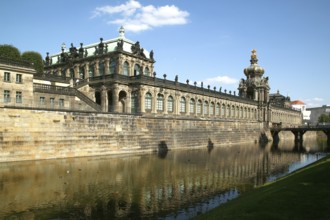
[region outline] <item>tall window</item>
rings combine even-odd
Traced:
[[[222,104],[221,115],[221,117],[225,117],[225,104]]]
[[[190,113],[195,113],[195,100],[194,99],[190,99]]]
[[[59,107],[64,107],[64,99],[59,99]]]
[[[54,98],[50,98],[50,107],[52,107],[53,108],[55,104],[55,99]]]
[[[10,97],[10,91],[8,90],[4,90],[4,102],[7,103],[11,102]]]
[[[210,115],[214,115],[214,104],[212,101],[210,104],[210,110],[209,108]]]
[[[132,92],[131,97],[131,113],[137,113],[138,109],[138,96],[137,92]]]
[[[41,105],[45,105],[45,97],[40,97],[39,104]]]
[[[152,108],[152,95],[150,93],[146,93],[145,98],[145,110],[151,110]]]
[[[10,72],[4,72],[4,81],[6,82],[10,82]]]
[[[135,64],[134,69],[134,76],[140,75],[141,73],[141,67],[137,64]]]
[[[234,118],[235,116],[235,108],[236,107],[232,106],[231,111],[231,117]]]
[[[70,78],[74,78],[75,77],[74,74],[74,69],[72,67],[70,70]]]
[[[16,93],[16,103],[22,103],[22,92],[18,91]]]
[[[167,100],[167,111],[169,112],[173,112],[174,107],[173,102],[174,104],[174,100],[172,96],[169,96]]]
[[[206,102],[205,100],[204,105],[203,111],[204,115],[207,115],[208,113],[209,106],[207,100]]]
[[[243,118],[243,107],[241,107],[240,110],[240,118]]]
[[[103,76],[105,71],[105,67],[103,62],[100,62],[99,65],[99,75],[102,76]]]
[[[110,63],[110,68],[109,66],[110,70],[110,74],[115,74],[116,72],[116,61],[112,59]]]
[[[94,77],[95,73],[94,72],[94,65],[92,64],[90,65],[89,66],[89,77]]]
[[[16,74],[16,83],[22,83],[22,74]]]
[[[220,115],[220,105],[218,102],[216,105],[215,113],[216,115]]]
[[[158,94],[157,97],[157,111],[163,111],[164,109],[164,96],[162,94]]]
[[[183,97],[181,97],[180,102],[180,113],[185,113],[186,111],[186,99]]]
[[[128,76],[129,74],[129,65],[127,61],[125,61],[123,65],[123,75],[124,75]]]
[[[85,79],[85,68],[84,67],[80,67],[79,70],[79,76],[81,79]]]
[[[201,114],[202,112],[202,101],[200,100],[198,100],[197,104],[197,108],[196,111],[197,109],[197,114]]]
[[[144,75],[151,76],[150,72],[148,67],[147,66],[144,70]]]

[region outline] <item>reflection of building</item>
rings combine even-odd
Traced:
[[[292,101],[291,104],[292,108],[296,110],[301,111],[303,116],[303,121],[308,122],[309,122],[310,118],[311,111],[308,111],[306,108],[306,104],[303,102],[299,100],[294,100],[296,101]]]
[[[310,117],[310,123],[316,125],[318,122],[319,117],[323,114],[330,114],[330,106],[326,105],[324,105],[320,107],[308,108],[306,109],[311,112]]]
[[[213,88],[206,86],[197,87],[196,83],[190,85],[188,80],[184,83],[179,83],[177,75],[173,81],[167,79],[165,73],[161,79],[156,77],[153,64],[155,63],[153,51],[148,52],[141,47],[139,42],[133,42],[125,37],[124,28],[120,28],[119,37],[105,41],[101,38],[98,43],[85,46],[81,43],[78,49],[72,43],[69,49],[63,43],[60,53],[45,58],[45,72],[41,74],[33,74],[33,70],[30,66],[28,72],[21,72],[23,81],[19,83],[6,80],[7,75],[3,76],[5,89],[3,93],[4,101],[0,105],[9,106],[30,107],[43,109],[78,110],[98,112],[106,112],[147,115],[194,117],[235,119],[240,120],[253,120],[268,123],[274,122],[278,123],[301,124],[299,112],[288,109],[286,105],[280,105],[272,101],[272,95],[269,99],[269,77],[263,77],[264,69],[258,65],[256,50],[252,51],[250,66],[244,69],[246,79],[242,79],[238,89],[239,93]],[[15,71],[4,70],[6,74],[10,74],[14,77]],[[15,94],[19,102],[9,101]]]

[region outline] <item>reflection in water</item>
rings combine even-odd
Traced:
[[[169,151],[160,158],[156,155],[145,155],[114,157],[100,157],[37,161],[9,163],[0,163],[0,219],[98,219],[159,217],[165,219],[179,219],[191,217],[199,213],[204,212],[228,200],[236,197],[241,193],[276,177],[282,173],[291,172],[293,168],[289,164],[296,164],[300,161],[315,161],[318,154],[309,154],[305,152],[319,152],[315,142],[309,144],[304,142],[305,146],[304,151],[293,151],[294,147],[284,147],[289,145],[278,145],[275,150],[270,144],[263,147],[255,145],[247,145],[224,147],[214,146],[196,150],[185,150]]]

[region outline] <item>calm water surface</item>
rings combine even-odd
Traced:
[[[311,142],[305,142],[302,148],[293,147],[291,142],[282,144],[277,147],[269,145],[264,146],[243,144],[239,145],[215,147],[211,150],[206,147],[195,150],[172,150],[163,155],[152,154],[148,155],[100,157],[6,163],[0,163],[0,219],[141,219],[187,219],[209,210],[267,181],[271,181],[323,157],[324,143]]]

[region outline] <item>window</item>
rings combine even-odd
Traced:
[[[208,107],[208,102],[206,101],[205,100],[204,105],[203,111],[204,115],[207,115],[208,113],[209,105]]]
[[[210,104],[210,110],[209,108],[210,115],[214,115],[214,104],[212,101]]]
[[[74,73],[74,69],[72,67],[70,70],[70,78],[74,78],[75,77]]]
[[[61,76],[66,77],[66,71],[67,70],[63,69],[61,71]]]
[[[220,115],[220,105],[218,102],[216,105],[215,113],[216,115]]]
[[[59,99],[59,107],[64,107],[64,99]]]
[[[195,100],[194,99],[190,99],[190,113],[195,113]]]
[[[125,61],[123,65],[123,75],[124,75],[128,76],[129,74],[129,65],[127,61]]]
[[[4,72],[4,81],[6,82],[10,82],[10,72]]]
[[[146,93],[145,98],[145,110],[151,110],[152,108],[152,95],[150,93]]]
[[[40,97],[39,103],[41,104],[39,105],[45,105],[45,97]]]
[[[110,74],[115,74],[116,70],[116,61],[115,60],[111,60],[110,65],[109,69],[110,67]]]
[[[225,117],[225,104],[222,104],[221,117]]]
[[[202,112],[202,101],[200,100],[198,100],[197,105],[197,114],[201,114]]]
[[[79,70],[79,76],[81,79],[85,79],[85,68],[84,67],[80,67]]]
[[[16,103],[22,103],[22,92],[17,91],[16,94]]]
[[[146,67],[144,71],[144,75],[148,76],[152,76],[151,75],[148,67]]]
[[[11,102],[10,97],[10,91],[8,90],[4,90],[4,102],[7,103]]]
[[[105,71],[105,67],[103,62],[100,62],[99,65],[99,75],[102,76],[103,76]]]
[[[140,75],[141,73],[141,67],[137,64],[135,64],[134,69],[134,76]]]
[[[186,99],[183,97],[181,97],[180,102],[180,113],[185,113],[186,111]]]
[[[164,109],[163,105],[164,101],[164,96],[162,94],[158,94],[157,99],[157,110],[159,111],[163,111]]]
[[[169,112],[173,112],[174,106],[173,105],[174,101],[172,96],[169,96],[167,102],[167,111]]]
[[[53,108],[55,104],[55,99],[54,98],[50,98],[50,107],[52,107]]]
[[[16,74],[16,83],[22,83],[22,74]]]
[[[92,64],[90,65],[89,66],[89,77],[94,77],[94,65]]]

